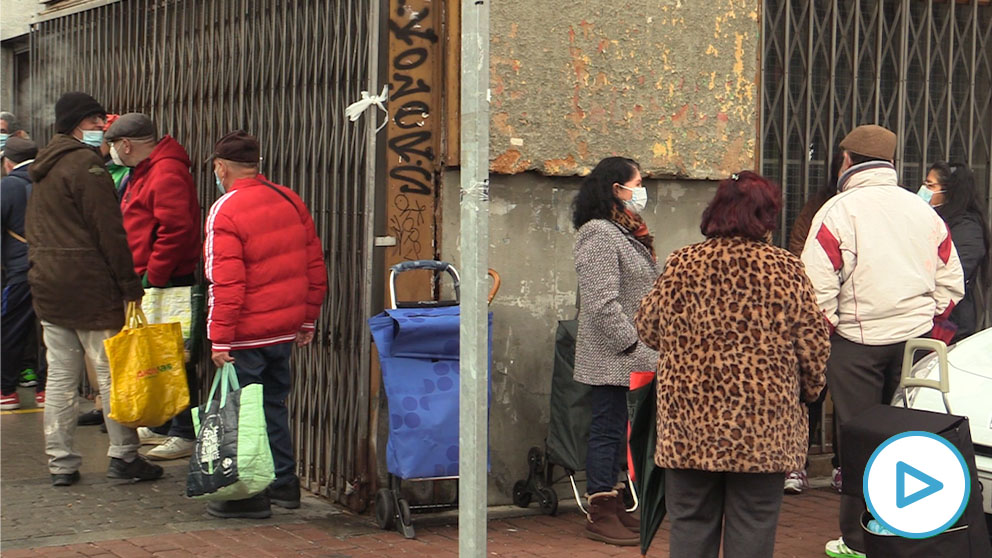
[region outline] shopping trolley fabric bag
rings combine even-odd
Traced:
[[[149,323],[136,302],[128,302],[125,327],[116,335],[103,341],[109,362],[111,379],[110,402],[110,418],[123,425],[132,428],[161,425],[184,410],[189,406],[189,390],[186,377],[183,340],[180,326],[176,323]]]
[[[387,310],[369,320],[372,335],[379,353],[383,379],[389,410],[389,435],[386,448],[387,470],[401,479],[453,477],[458,475],[459,437],[459,339],[460,317],[459,306],[424,308],[403,308]],[[492,332],[492,316],[490,312],[488,351],[491,362]],[[491,378],[488,390],[491,398]]]
[[[234,365],[228,362],[215,375],[207,402],[193,412],[194,431],[198,434],[193,454],[190,459],[186,490],[187,496],[207,500],[235,500],[249,498],[264,491],[275,479],[274,464],[267,433],[263,404],[263,388],[262,384],[239,385]],[[219,389],[219,400],[214,398]]]

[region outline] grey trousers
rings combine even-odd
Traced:
[[[82,460],[80,455],[73,450],[73,438],[77,423],[78,409],[77,391],[85,370],[84,355],[92,362],[96,372],[100,393],[108,395],[102,398],[103,411],[110,441],[108,456],[130,461],[136,457],[140,443],[136,430],[121,425],[109,417],[110,408],[110,380],[109,362],[102,342],[118,332],[111,330],[73,330],[42,321],[49,365],[44,414],[44,429],[50,474],[67,474],[78,470]]]
[[[665,498],[667,514],[671,523],[670,558],[718,558],[722,539],[725,558],[772,558],[777,525],[783,494],[784,473],[726,473],[681,469],[665,469]]]
[[[875,404],[889,404],[899,383],[905,343],[877,346],[860,345],[834,334],[831,339],[831,351],[826,370],[828,387],[832,394],[838,435],[838,455],[844,452],[844,425]],[[842,494],[839,513],[839,525],[844,541],[849,547],[863,552],[865,548],[863,532],[860,522],[861,517],[866,508],[863,497]],[[844,477],[843,482],[861,483],[863,479]]]

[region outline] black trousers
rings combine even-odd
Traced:
[[[739,473],[717,472],[683,469],[666,469],[665,474],[665,505],[671,525],[670,558],[718,558],[722,539],[724,558],[772,558],[778,519],[783,496],[782,473]]]
[[[880,346],[860,345],[834,334],[831,339],[831,353],[827,366],[827,382],[833,398],[835,413],[835,421],[838,425],[838,454],[844,451],[844,425],[853,418],[875,404],[889,404],[898,386],[901,372],[905,342]],[[845,543],[855,550],[864,551],[864,539],[860,521],[861,515],[866,510],[864,498],[842,494],[839,515],[839,523]],[[846,479],[844,483],[851,482],[860,483],[861,479]]]

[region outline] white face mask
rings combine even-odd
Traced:
[[[630,200],[625,200],[624,203],[626,207],[635,213],[639,213],[645,209],[647,201],[647,195],[646,188],[642,187],[636,187],[632,188],[626,186],[620,185],[621,188],[628,190],[632,192],[632,196]]]
[[[109,153],[113,162],[117,165],[122,167],[126,166],[116,149],[113,143],[110,146]]]

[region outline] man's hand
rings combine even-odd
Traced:
[[[314,330],[308,331],[298,331],[296,338],[296,342],[299,347],[307,346],[313,341],[314,335]]]
[[[219,368],[223,367],[225,363],[234,362],[235,359],[230,355],[229,351],[212,351],[212,360],[215,365]]]

